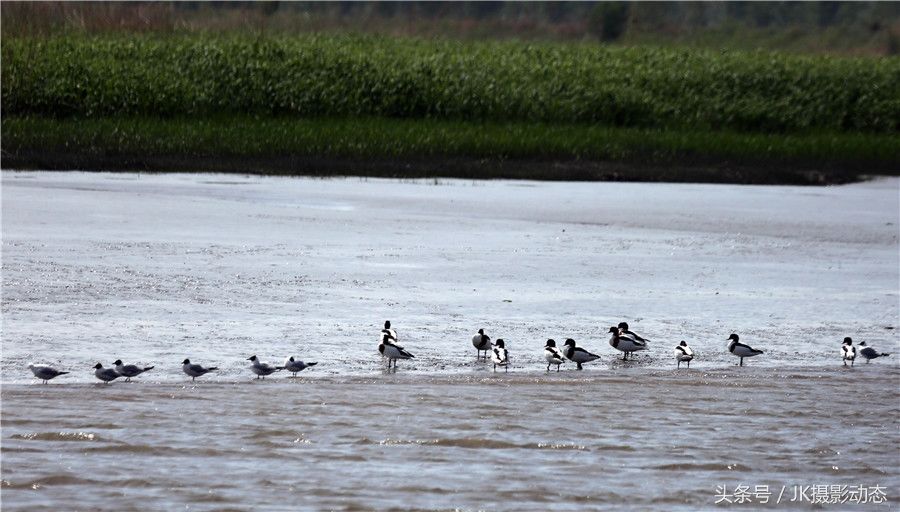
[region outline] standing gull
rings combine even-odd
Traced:
[[[841,353],[844,366],[847,366],[847,361],[850,361],[852,367],[853,366],[857,353],[852,341],[851,337],[845,337],[842,344],[841,349]]]
[[[295,360],[293,356],[291,356],[285,361],[284,365],[284,369],[293,374],[292,376],[296,378],[296,374],[306,368],[314,366],[318,364],[317,362],[313,362],[305,363],[300,360]]]
[[[154,366],[142,367],[134,365],[124,365],[122,360],[118,359],[113,363],[117,372],[122,376],[126,377],[126,382],[129,382],[131,377],[135,377],[139,375],[144,372],[148,371],[154,368]]]
[[[476,348],[477,353],[476,360],[479,360],[482,351],[485,353],[484,356],[486,362],[487,358],[487,352],[491,350],[491,346],[490,337],[484,334],[484,329],[479,329],[477,334],[473,336],[472,341],[473,346]]]
[[[556,342],[552,339],[548,339],[546,343],[544,354],[548,363],[547,370],[549,373],[551,364],[557,364],[557,372],[559,372],[560,365],[565,361],[563,353],[556,347]]]
[[[494,365],[494,372],[496,372],[496,368],[498,365],[504,367],[506,372],[508,372],[509,361],[508,357],[508,353],[503,339],[497,339],[492,351],[492,361]]]
[[[577,364],[577,370],[582,370],[582,364],[584,363],[593,361],[600,358],[600,356],[589,352],[581,348],[576,346],[576,342],[572,339],[567,339],[565,343],[565,348],[563,351],[564,356]]]
[[[58,376],[71,373],[67,371],[60,371],[48,365],[34,364],[29,364],[28,367],[35,376],[43,381],[43,384],[47,384],[48,381]]]
[[[608,343],[614,348],[623,352],[623,360],[627,360],[628,353],[644,350],[646,349],[646,340],[638,340],[622,333],[627,332],[631,332],[626,329],[622,330],[617,327],[610,327],[608,332],[612,334]]]
[[[250,368],[253,373],[257,375],[257,380],[280,370],[284,369],[284,367],[270,365],[259,360],[256,355],[254,355],[247,359],[252,363]]]
[[[763,350],[758,350],[739,342],[739,336],[733,332],[729,337],[728,351],[734,355],[740,358],[740,366],[743,366],[743,359],[746,357],[752,357],[758,355],[763,354]]]
[[[859,344],[860,348],[861,347],[859,352],[866,360],[867,365],[870,360],[880,357],[885,357],[891,355],[888,353],[880,353],[873,348],[866,346],[866,342],[864,341]]]
[[[388,359],[388,368],[392,367],[390,366],[392,361],[395,369],[396,369],[397,359],[410,359],[415,357],[411,353],[407,351],[402,347],[393,343],[391,336],[387,333],[383,332],[381,336],[381,341],[378,347],[378,351],[383,357]]]
[[[217,367],[210,367],[206,368],[198,364],[192,364],[189,359],[184,359],[182,369],[185,374],[192,377],[192,381],[194,381],[196,377],[202,376],[211,371],[217,370]]]
[[[687,344],[683,339],[678,346],[676,346],[674,351],[676,360],[678,364],[678,368],[680,368],[680,362],[686,362],[689,369],[690,362],[694,357],[693,351]]]
[[[115,369],[109,368],[104,368],[101,363],[98,362],[94,367],[95,371],[94,373],[97,378],[107,384],[111,381],[121,376]]]

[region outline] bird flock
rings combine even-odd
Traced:
[[[106,368],[99,362],[93,367],[95,378],[107,384],[121,377],[125,377],[126,382],[154,368],[154,366],[125,365],[121,360],[116,360],[113,367]],[[304,362],[291,356],[286,359],[283,365],[275,366],[261,361],[254,355],[247,359],[251,362],[250,370],[260,379],[277,371],[285,370],[295,377],[297,373],[307,368],[315,366],[318,362]],[[71,372],[58,370],[49,365],[41,364],[29,364],[28,369],[44,384],[57,377]],[[202,376],[212,371],[218,370],[218,367],[205,367],[199,364],[194,364],[187,358],[182,363],[182,371],[194,381],[198,377]]]
[[[565,339],[562,350],[556,346],[556,340],[548,339],[543,350],[548,373],[554,364],[557,370],[568,361],[575,362],[577,370],[582,370],[584,364],[600,359],[600,356],[576,345],[575,339]],[[471,339],[476,352],[476,361],[487,361],[489,354],[495,373],[498,367],[508,372],[510,364],[510,355],[503,339],[492,341],[482,328]],[[626,321],[608,329],[610,346],[623,353],[623,360],[627,360],[630,354],[648,349],[649,340],[630,330]],[[398,336],[390,321],[386,321],[379,337],[378,353],[387,361],[387,368],[396,370],[398,360],[414,359],[414,355],[398,344]],[[318,362],[305,362],[290,356],[279,366],[262,361],[254,355],[246,359],[250,362],[250,370],[259,380],[279,371],[287,371],[294,377],[305,369],[315,366]],[[119,359],[114,362],[113,367],[105,368],[99,361],[94,367],[94,377],[107,384],[123,376],[127,381],[155,368],[151,366],[126,365]],[[873,359],[889,356],[889,353],[882,353],[860,341],[858,350],[850,337],[845,337],[841,346],[841,355],[844,366],[853,365],[858,354],[868,362]],[[755,349],[741,342],[738,334],[733,333],[726,339],[728,352],[739,359],[739,366],[743,366],[743,359],[763,354],[762,350]],[[71,373],[42,364],[31,364],[27,366],[36,378],[42,380],[43,384],[59,376]],[[684,362],[688,368],[696,355],[683,339],[674,348],[673,353],[678,369]],[[188,358],[182,362],[182,371],[193,380],[219,368],[192,363]]]

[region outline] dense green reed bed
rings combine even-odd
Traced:
[[[231,36],[173,35],[165,36],[68,36],[43,40],[7,38],[2,40],[3,101],[5,114],[95,117],[129,115],[167,116],[237,114],[312,116],[380,116],[472,120],[595,123],[613,126],[755,131],[834,130],[894,132],[900,127],[900,59],[805,57],[768,53],[714,52],[692,49],[627,48],[585,44],[426,41],[375,37],[321,36],[255,38]]]
[[[624,159],[648,162],[666,162],[674,158],[706,155],[746,162],[766,161],[867,160],[873,163],[895,159],[900,152],[900,137],[874,134],[840,134],[774,135],[727,132],[697,132],[520,122],[501,123],[375,118],[346,119],[319,118],[313,119],[220,117],[207,119],[187,118],[134,118],[88,119],[6,118],[2,123],[5,150],[12,153],[21,148],[41,147],[53,150],[68,148],[85,153],[153,153],[179,155],[267,156],[283,154],[364,157],[438,157],[459,155],[480,158],[503,159],[532,158],[561,159]]]
[[[795,167],[798,173],[831,169],[846,179],[848,173],[897,173],[900,161],[900,59],[808,57],[758,52],[714,52],[692,49],[629,48],[587,44],[429,41],[357,36],[260,36],[166,35],[68,36],[2,39],[3,164],[21,168],[129,168],[268,171],[314,173],[317,165],[331,166],[329,173],[363,174],[379,161],[378,174],[401,175],[414,164],[416,175],[606,179],[592,163],[612,162],[645,170],[624,178],[654,179],[647,167],[753,167],[761,171],[756,177],[701,177],[667,172],[658,179],[766,181],[763,170]],[[526,171],[491,171],[491,162],[531,162]],[[562,163],[582,170],[567,173],[545,163]],[[786,174],[773,173],[772,182],[786,181]]]

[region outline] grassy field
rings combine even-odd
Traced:
[[[414,162],[423,175],[433,172],[491,177],[484,163],[462,165],[458,162],[503,161],[565,162],[579,168],[601,162],[660,167],[795,168],[798,175],[820,170],[831,176],[868,172],[896,173],[900,163],[900,59],[791,56],[774,53],[612,47],[593,44],[428,41],[365,36],[250,36],[176,35],[74,35],[35,39],[14,37],[2,39],[3,164],[22,167],[47,166],[64,168],[67,162],[115,167],[115,156],[155,169],[176,158],[199,169],[230,167],[223,158],[290,173],[290,161],[338,161],[346,174],[354,174],[355,162],[378,160],[401,173]],[[536,179],[564,179],[573,175],[528,165]],[[575,176],[604,180],[607,174],[577,172]]]

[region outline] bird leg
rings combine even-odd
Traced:
[[[742,368],[743,364],[743,357],[741,357],[740,360],[740,365]]]
[[[578,362],[580,363],[577,363],[577,370],[581,370],[583,369],[582,367],[582,363]]]

